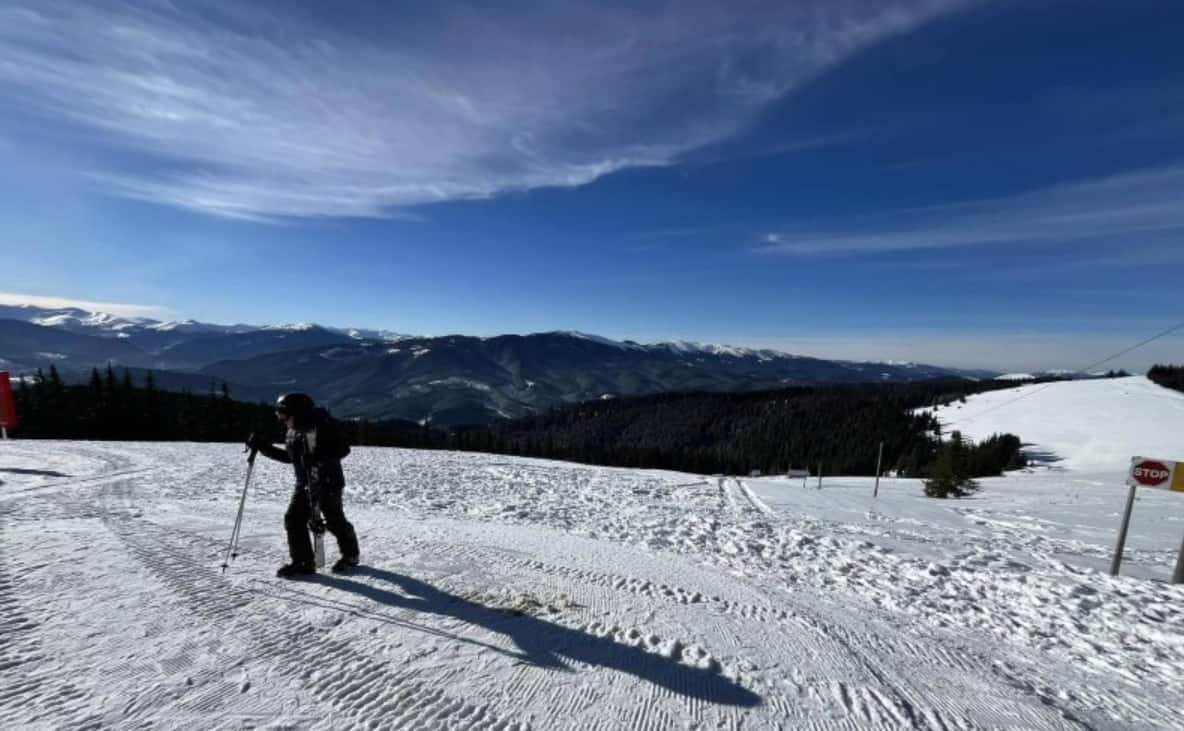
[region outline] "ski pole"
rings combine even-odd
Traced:
[[[238,555],[237,549],[246,497],[250,481],[257,450],[251,448],[248,458],[248,468],[234,526],[231,537],[222,566],[223,574],[229,565],[230,561]]]
[[[253,465],[257,450],[251,449],[248,459],[248,470],[244,485],[244,489],[239,508],[234,531],[231,558],[237,558],[239,543],[241,536],[241,530],[242,522],[245,511],[245,501],[251,476],[253,472]]]
[[[223,572],[228,565],[230,560],[237,558],[239,541],[241,534],[241,528],[245,505],[245,501],[253,469],[253,465],[257,450],[251,448],[248,460],[248,469],[232,535],[228,552],[228,558],[223,562]]]

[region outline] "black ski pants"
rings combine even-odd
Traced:
[[[290,555],[293,563],[313,563],[314,555],[308,523],[311,517],[311,506],[308,493],[300,488],[295,488],[284,518]],[[359,548],[355,530],[344,515],[342,499],[343,489],[326,490],[320,498],[320,509],[328,531],[335,536],[341,556],[356,559],[359,555]]]

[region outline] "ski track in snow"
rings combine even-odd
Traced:
[[[357,448],[347,461],[347,511],[362,539],[363,567],[356,575],[285,582],[271,577],[286,555],[281,523],[291,484],[287,466],[258,460],[244,523],[240,556],[226,573],[219,569],[245,475],[245,461],[235,445],[9,441],[0,447],[0,717],[20,728],[159,726],[201,728],[276,727],[524,728],[1113,729],[1179,728],[1184,697],[1184,589],[1165,584],[1184,523],[1178,495],[1141,493],[1123,577],[1105,576],[1122,476],[1043,472],[985,481],[984,499],[945,502],[921,499],[919,482],[884,480],[879,501],[871,501],[869,480],[826,480],[822,491],[778,478],[710,478],[671,472],[616,469],[479,454]]]

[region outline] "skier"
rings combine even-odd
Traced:
[[[277,418],[287,426],[286,449],[278,449],[261,436],[252,433],[247,441],[247,446],[276,461],[293,464],[296,477],[296,485],[284,518],[291,561],[277,570],[277,576],[284,578],[315,574],[316,569],[309,531],[319,532],[325,528],[335,536],[342,557],[331,567],[334,573],[348,573],[358,565],[359,549],[355,531],[344,515],[342,496],[345,482],[340,460],[350,453],[350,449],[327,410],[316,406],[308,395],[301,393],[287,393],[277,399],[275,409]],[[317,518],[318,511],[324,517],[323,529]]]

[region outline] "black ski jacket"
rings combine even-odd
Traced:
[[[259,452],[274,460],[293,464],[296,477],[296,488],[307,490],[314,500],[334,490],[341,490],[345,483],[340,460],[350,453],[350,449],[335,422],[324,408],[320,407],[313,410],[308,424],[298,424],[287,431],[284,449],[269,445],[259,445]]]

